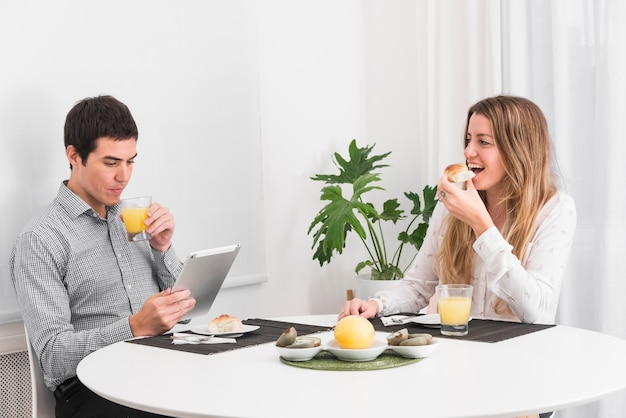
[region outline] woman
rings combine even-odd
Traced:
[[[576,221],[575,205],[572,198],[557,188],[556,177],[551,165],[551,147],[546,120],[541,110],[530,100],[512,96],[498,96],[482,100],[469,109],[465,133],[465,160],[476,176],[466,182],[466,190],[459,189],[444,176],[438,181],[439,203],[432,217],[426,240],[409,271],[393,291],[380,292],[367,301],[356,299],[346,302],[339,316],[358,315],[369,318],[375,315],[387,315],[400,312],[416,312],[427,306],[439,283],[467,283],[473,285],[472,317],[536,323],[554,323],[564,271],[569,257]]]

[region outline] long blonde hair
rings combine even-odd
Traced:
[[[513,253],[523,263],[528,244],[535,232],[533,227],[539,211],[556,192],[556,178],[552,168],[551,147],[548,129],[546,120],[540,108],[528,99],[512,96],[497,96],[481,100],[470,108],[468,112],[464,140],[467,136],[470,117],[475,114],[480,114],[486,117],[491,123],[495,145],[499,152],[505,171],[505,176],[502,182],[504,192],[501,202],[506,212],[506,219],[501,232],[504,237],[513,247]],[[442,245],[436,256],[437,273],[443,283],[471,283],[472,277],[474,252],[472,245],[476,238],[470,226],[449,214],[445,221],[447,227],[443,239]],[[502,313],[509,308],[505,302],[500,300],[496,305],[496,312]],[[478,191],[486,205],[486,192]]]

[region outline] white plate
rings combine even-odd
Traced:
[[[371,346],[365,349],[344,349],[340,348],[335,340],[330,340],[325,344],[325,349],[339,359],[345,361],[360,362],[373,360],[385,351],[388,347],[387,343],[379,340],[374,340]]]
[[[231,332],[213,333],[208,331],[208,325],[203,325],[197,326],[190,328],[190,332],[191,331],[197,334],[208,335],[212,335],[220,337],[237,337],[242,335],[246,333],[254,331],[261,327],[254,325],[249,325],[243,324],[243,330],[240,332]]]
[[[293,361],[306,361],[310,360],[318,354],[323,348],[320,346],[309,348],[291,348],[275,346],[275,350],[276,349],[280,356],[286,360]]]
[[[410,358],[423,358],[427,357],[437,348],[438,344],[436,339],[432,339],[434,340],[428,345],[416,346],[391,346],[387,347],[403,357]]]

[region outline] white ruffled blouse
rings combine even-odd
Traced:
[[[535,232],[522,263],[512,252],[512,246],[505,240],[496,227],[492,227],[479,236],[473,245],[474,253],[472,317],[532,323],[554,324],[565,267],[568,261],[576,225],[576,211],[573,199],[561,191],[548,201],[538,215],[535,226]],[[448,212],[443,204],[438,204],[433,214],[426,238],[413,264],[401,282],[391,291],[378,292],[375,296],[382,304],[383,308],[380,314],[385,315],[401,312],[417,312],[428,305],[439,279],[433,270],[433,262],[444,235],[443,221]],[[494,306],[499,298],[507,302],[513,312],[497,313]]]

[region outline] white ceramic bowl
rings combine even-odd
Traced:
[[[291,348],[275,346],[275,348],[279,355],[286,360],[291,361],[306,361],[310,360],[318,354],[323,348],[320,346],[309,348]]]
[[[405,358],[424,358],[429,356],[433,352],[437,349],[438,343],[437,339],[433,339],[431,343],[427,345],[415,346],[395,346],[389,345],[388,348]]]
[[[345,361],[359,362],[372,360],[376,358],[388,348],[386,341],[374,340],[371,346],[365,349],[341,349],[335,340],[330,340],[325,344],[325,349],[339,359]]]

